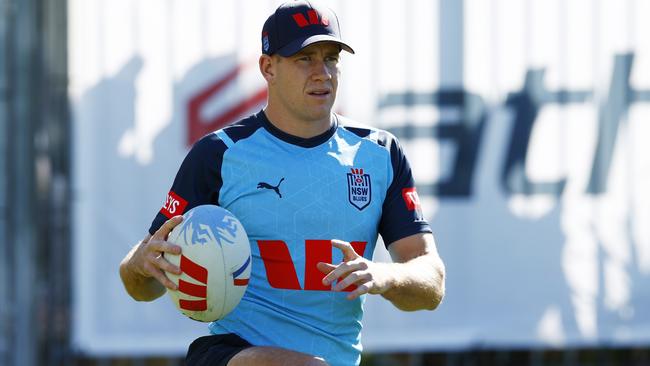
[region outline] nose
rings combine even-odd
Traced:
[[[312,74],[312,78],[319,81],[330,80],[332,76],[333,71],[332,71],[324,60],[317,60],[313,62]]]

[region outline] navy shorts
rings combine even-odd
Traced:
[[[252,346],[249,342],[234,334],[224,334],[222,335],[212,335],[200,337],[193,341],[189,347],[185,363],[186,366],[226,366],[230,360],[238,353],[244,349]]]

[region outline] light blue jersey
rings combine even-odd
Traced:
[[[342,253],[331,245],[332,238],[350,242],[358,253],[371,260],[379,233],[388,244],[410,235],[430,231],[428,224],[423,220],[409,165],[395,138],[385,131],[363,127],[350,127],[350,122],[339,116],[333,116],[333,127],[320,136],[304,139],[289,135],[274,127],[267,119],[264,113],[260,113],[206,136],[194,145],[181,166],[169,195],[179,202],[179,212],[170,212],[168,204],[159,212],[149,231],[154,233],[168,218],[201,204],[216,204],[229,210],[241,221],[250,239],[252,258],[252,273],[246,294],[233,312],[208,327],[213,334],[235,333],[253,345],[276,346],[322,357],[332,365],[359,365],[361,350],[360,336],[364,297],[353,300],[346,300],[347,292],[335,292],[322,284],[323,274],[315,266],[320,262],[339,264],[342,260]]]

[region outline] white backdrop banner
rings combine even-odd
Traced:
[[[508,347],[546,347],[650,344],[650,131],[650,46],[645,35],[650,34],[650,3],[644,0],[532,0],[526,1],[368,0],[326,2],[338,13],[344,36],[358,54],[343,56],[340,90],[336,110],[358,121],[394,132],[400,139],[413,166],[421,198],[448,272],[446,299],[436,312],[403,313],[381,298],[368,296],[362,341],[366,349],[373,352]],[[119,261],[145,233],[164,200],[177,169],[191,142],[209,131],[262,108],[266,97],[265,84],[257,69],[261,24],[280,1],[196,0],[70,0],[69,5],[70,96],[74,115],[74,346],[81,352],[97,355],[182,355],[191,340],[207,332],[206,326],[183,317],[166,297],[150,303],[135,303],[123,290],[118,274]],[[375,259],[387,262],[387,254],[380,244]]]

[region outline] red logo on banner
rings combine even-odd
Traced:
[[[160,211],[162,214],[169,218],[179,215],[183,214],[185,209],[187,205],[187,201],[172,191],[170,191],[165,202],[165,203]]]
[[[212,118],[207,118],[203,117],[201,112],[203,108],[216,98],[224,98],[223,94],[226,92],[227,86],[236,84],[238,78],[247,68],[252,66],[252,63],[245,63],[235,67],[225,75],[191,97],[187,106],[187,120],[188,126],[187,145],[190,146],[200,138],[209,133],[224,127],[251,112],[253,108],[259,107],[267,99],[267,88],[265,87],[259,89],[248,95],[238,95],[238,101],[225,110]]]
[[[402,196],[404,200],[409,211],[412,211],[420,208],[421,207],[419,197],[414,186],[410,188],[404,188],[402,191]]]

